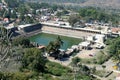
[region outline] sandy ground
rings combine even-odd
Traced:
[[[96,49],[91,49],[93,50],[83,50],[81,51],[75,56],[74,57],[87,58],[93,58],[96,54],[97,53],[100,51]],[[56,60],[53,58],[52,57],[48,57],[49,60],[55,62],[59,63],[65,66],[68,66],[72,60],[73,57],[72,56],[71,57],[62,59],[63,60]],[[94,56],[89,56],[89,54],[92,54]]]
[[[97,49],[94,49],[90,50],[83,50],[79,52],[76,56],[76,57],[85,58],[94,58],[92,57],[96,56],[96,54],[101,50]],[[94,56],[89,56],[92,55]]]

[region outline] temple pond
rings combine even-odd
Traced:
[[[59,36],[57,35],[44,33],[42,33],[29,37],[30,41],[35,42],[39,44],[47,46],[51,40],[52,41],[53,41]],[[64,43],[63,42],[63,46],[61,46],[61,49],[67,50],[66,49],[71,47],[73,45],[77,45],[83,40],[76,38],[68,37],[64,36],[60,36],[60,37]]]

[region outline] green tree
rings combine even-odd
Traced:
[[[80,21],[80,17],[77,15],[71,15],[68,20],[68,21],[72,27],[73,27],[75,23]]]
[[[48,45],[46,49],[47,49],[48,54],[54,55],[56,57],[60,56],[59,55],[59,51],[60,47],[64,44],[63,43],[62,39],[58,36],[55,41],[51,41]]]
[[[22,37],[20,37],[13,40],[13,45],[17,46],[21,45],[23,47],[30,47],[31,45],[30,44],[30,40],[26,38]]]
[[[112,59],[118,62],[119,64],[120,62],[120,37],[114,39],[110,42],[112,43],[110,46],[109,51],[110,55],[114,58]]]
[[[116,56],[118,55],[114,55],[118,53],[118,50],[120,50],[120,37],[119,37],[117,38],[116,38],[112,40],[112,44],[110,46],[110,53],[112,56]]]
[[[30,9],[24,4],[23,4],[19,5],[19,7],[17,9],[20,14],[20,15],[24,15],[28,13]]]
[[[30,70],[39,72],[39,71],[43,72],[45,69],[45,65],[47,61],[47,59],[45,58],[40,50],[36,48],[27,48],[29,49],[25,49],[22,59],[22,68],[24,69],[25,68]]]
[[[11,52],[11,37],[12,33],[9,33],[11,32],[2,27],[0,27],[0,63],[6,59],[12,54],[10,54]]]
[[[57,12],[56,16],[61,17],[62,16],[62,12]]]
[[[76,76],[78,69],[78,63],[80,62],[80,58],[76,57],[74,58],[72,58],[72,63],[71,64],[73,68],[74,76],[74,80],[76,80]]]
[[[4,0],[10,8],[14,8],[17,7],[22,3],[24,3],[20,0]]]
[[[33,17],[27,16],[25,18],[25,23],[34,23],[34,21]]]
[[[120,50],[119,50],[114,54],[113,59],[113,60],[118,61],[116,62],[120,63]]]
[[[72,64],[73,66],[77,66],[81,59],[77,57],[73,58],[72,59]]]

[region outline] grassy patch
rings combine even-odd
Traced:
[[[106,54],[102,51],[98,52],[100,53],[97,53],[95,57],[90,59],[82,59],[81,61],[82,63],[91,64],[102,64],[107,61],[110,57],[110,56]]]
[[[46,66],[47,68],[48,73],[49,73],[56,76],[60,76],[65,74],[66,73],[72,72],[71,71],[71,69],[67,67],[63,66],[58,63],[52,62],[47,62]]]
[[[103,69],[104,70],[99,70],[95,71],[95,73],[93,74],[100,76],[100,77],[104,77],[110,73],[111,72],[106,71]]]

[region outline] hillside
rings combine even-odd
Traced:
[[[120,6],[119,3],[120,5],[120,0],[34,0],[34,1],[41,2],[49,3],[60,4],[68,5],[72,5],[75,6],[73,5],[80,6],[92,6],[103,7],[107,7],[118,8],[119,10]],[[24,0],[27,1],[32,1],[33,2],[33,0]]]

